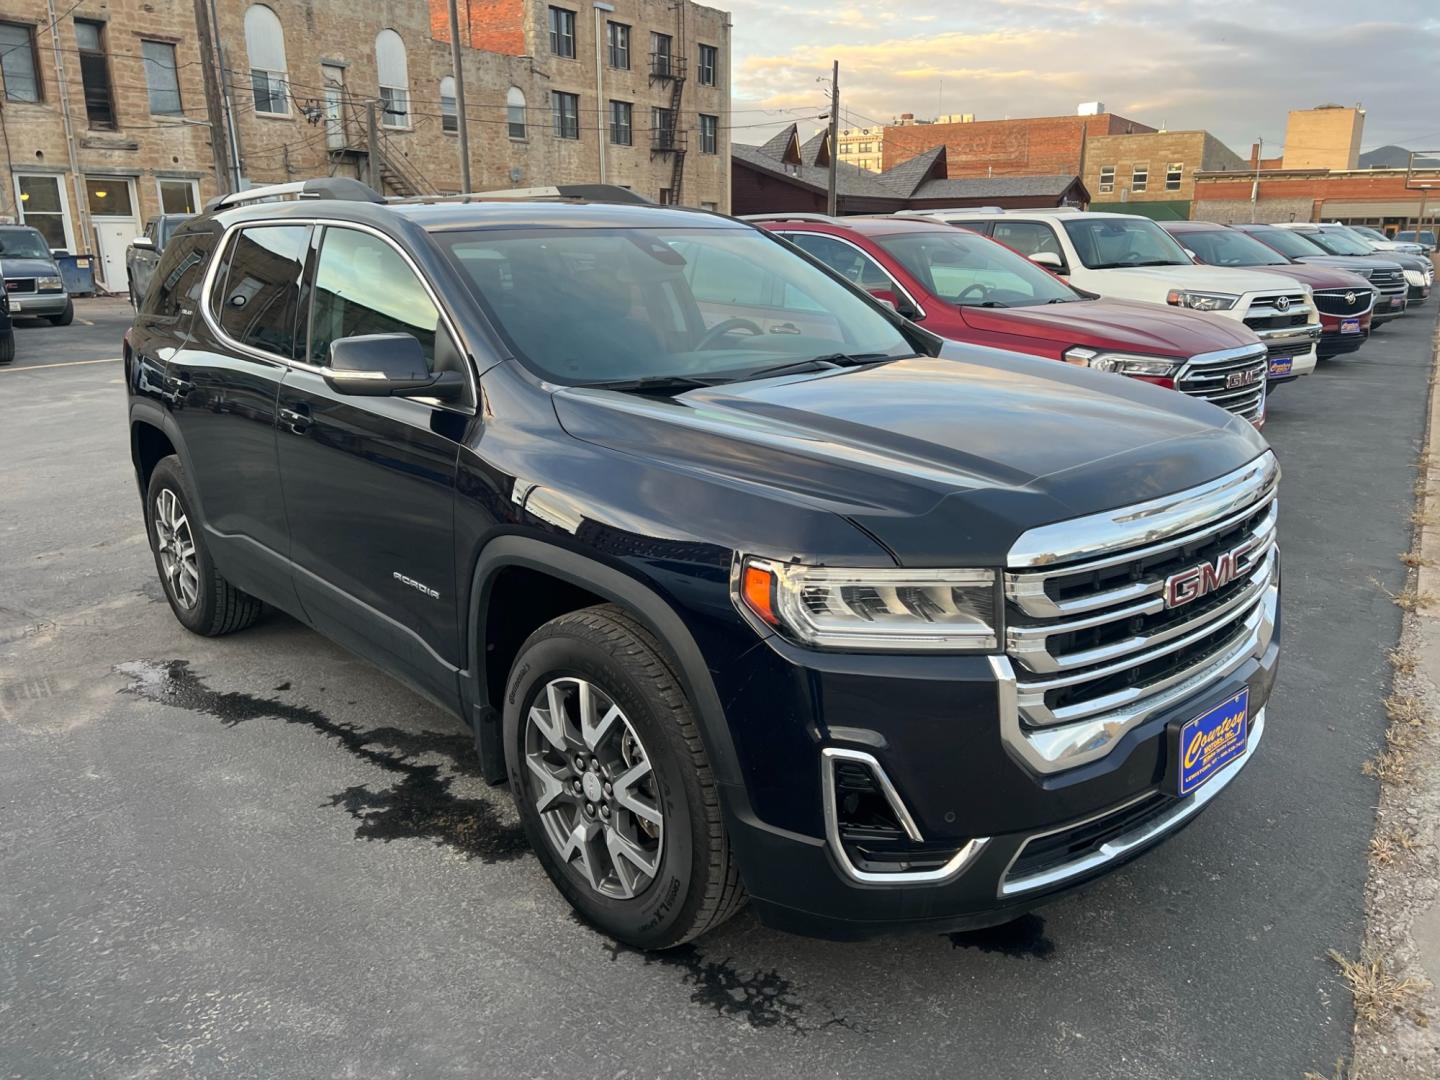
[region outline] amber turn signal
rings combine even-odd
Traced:
[[[769,570],[753,564],[746,564],[743,570],[742,594],[747,605],[754,613],[770,625],[779,625],[780,621],[774,610],[774,574]]]

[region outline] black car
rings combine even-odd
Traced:
[[[144,233],[133,240],[126,250],[127,287],[128,295],[132,307],[138,310],[149,288],[157,265],[167,243],[181,223],[193,216],[189,214],[163,214],[146,221]]]
[[[905,925],[952,929],[1000,923],[1125,861],[1183,825],[1239,773],[1260,742],[1279,649],[1276,459],[1250,423],[1203,401],[1089,369],[943,342],[774,236],[720,214],[635,204],[522,199],[383,202],[366,187],[332,180],[246,192],[181,225],[124,346],[133,460],[157,566],[175,616],[200,635],[239,631],[273,604],[393,673],[470,725],[485,776],[508,784],[536,854],[560,890],[591,923],[638,948],[672,947],[719,924],[749,899],[766,923],[806,933],[857,938]]]
[[[0,365],[12,363],[15,355],[15,343],[13,327],[9,309],[8,298],[0,291]]]

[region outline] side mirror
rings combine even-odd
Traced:
[[[1200,260],[1196,253],[1192,249],[1186,248],[1182,248],[1185,254],[1194,261],[1199,262]]]
[[[1027,256],[1035,264],[1057,273],[1064,273],[1063,262],[1060,256],[1052,252],[1042,251]]]
[[[410,334],[395,333],[355,336],[334,340],[329,346],[329,365],[323,376],[328,386],[339,393],[352,396],[377,396],[432,397],[442,400],[457,400],[465,391],[465,379],[457,372],[432,373],[428,368],[424,352],[419,340]]]
[[[919,314],[918,310],[908,301],[893,291],[885,288],[872,288],[866,290],[871,296],[903,317],[914,320]]]
[[[134,238],[131,242],[131,246],[139,250],[155,250],[155,243],[149,236],[142,235]]]

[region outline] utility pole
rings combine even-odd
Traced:
[[[221,97],[221,90],[214,55],[214,33],[210,21],[207,0],[195,0],[194,5],[207,116],[210,126],[210,135],[213,159],[221,196],[235,191],[235,180],[231,167]]]
[[[831,105],[829,131],[829,160],[827,206],[827,213],[832,217],[837,215],[837,170],[839,119],[838,59],[832,65]]]
[[[379,144],[377,113],[378,104],[374,99],[366,102],[367,158],[367,182],[372,189],[379,192],[381,187],[382,158],[383,152]]]
[[[1259,185],[1260,181],[1261,161],[1263,154],[1263,137],[1258,137],[1256,146],[1255,175],[1252,183],[1251,206],[1251,223],[1255,223],[1257,219]]]
[[[470,161],[461,46],[459,32],[457,0],[449,0],[448,5],[451,41],[452,61],[457,117],[458,148],[460,157],[460,191],[471,192]]]

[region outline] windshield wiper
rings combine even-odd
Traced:
[[[884,352],[873,352],[856,354],[838,353],[824,355],[814,358],[815,362],[827,363],[839,367],[848,367],[859,366],[884,361],[903,359]]]
[[[671,394],[714,385],[712,381],[677,375],[660,375],[630,379],[580,384],[581,388],[602,389],[626,392]]]
[[[774,365],[740,373],[735,377],[736,381],[773,377],[788,374],[859,366],[896,359],[888,353],[877,352],[857,354],[835,353]]]

